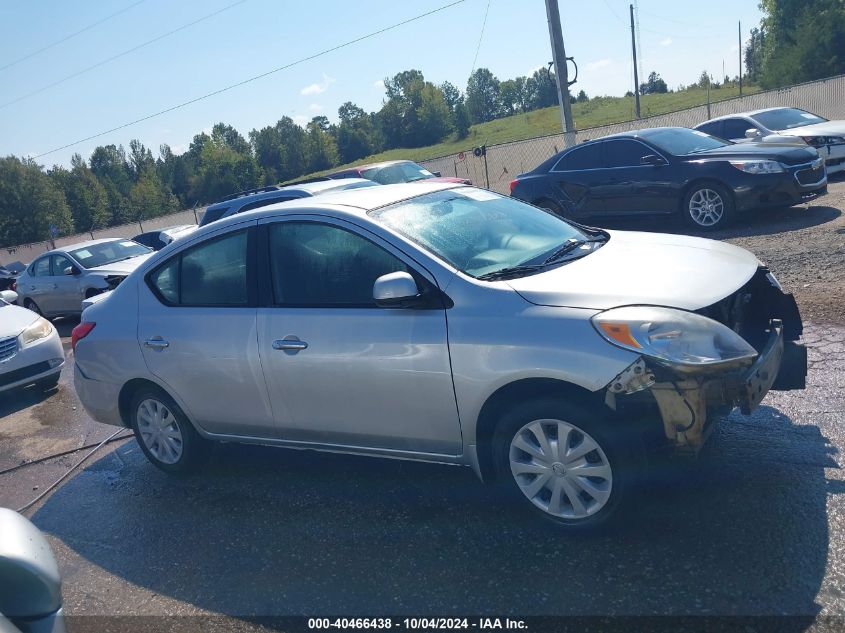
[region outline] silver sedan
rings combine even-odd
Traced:
[[[201,464],[211,441],[235,441],[471,466],[483,481],[497,481],[517,503],[569,530],[586,529],[608,520],[631,494],[649,449],[699,450],[716,418],[736,405],[750,413],[770,388],[803,388],[806,364],[797,307],[753,254],[732,245],[683,236],[605,231],[577,226],[525,203],[472,187],[434,183],[382,186],[278,204],[216,222],[151,257],[105,298],[86,309],[73,335],[76,388],[85,407],[98,421],[132,428],[148,460],[168,473],[189,470]]]
[[[50,251],[35,259],[17,279],[17,291],[20,305],[49,318],[60,316],[81,314],[83,300],[113,288],[152,254],[152,249],[130,240],[109,238],[89,241]]]

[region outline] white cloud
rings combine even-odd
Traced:
[[[323,111],[323,106],[319,104],[315,103],[311,103],[309,106],[309,110],[313,112],[319,112]]]
[[[294,115],[292,118],[295,123],[300,126],[304,128],[311,119],[303,115]]]
[[[594,62],[587,63],[586,66],[588,70],[596,70],[607,67],[612,65],[612,61],[609,57],[604,59],[598,60]]]
[[[376,89],[384,90],[385,86],[384,81],[383,79],[380,79],[373,82],[373,87],[378,88]]]
[[[660,42],[660,46],[665,47],[666,47],[670,46],[673,42],[672,37],[668,37],[666,38]]]
[[[317,83],[313,83],[301,89],[301,95],[307,96],[324,93],[332,83],[336,81],[335,79],[323,73],[323,80]]]

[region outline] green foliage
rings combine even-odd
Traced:
[[[466,94],[466,103],[471,121],[477,123],[490,121],[499,116],[501,105],[501,89],[499,80],[487,68],[480,68],[475,70],[469,78]]]
[[[50,176],[38,165],[30,160],[23,160],[10,156],[5,158],[0,158],[0,242],[7,245],[44,241],[49,239],[51,225],[56,227],[60,233],[71,231],[73,225],[71,215],[62,190]]]
[[[760,28],[751,30],[751,39],[745,51],[745,62],[748,75],[752,80],[759,80],[764,88],[774,88],[845,73],[845,3],[841,0],[761,0],[760,7],[764,14]]]
[[[653,70],[649,75],[646,82],[640,85],[640,92],[642,95],[649,94],[660,94],[668,92],[667,83]]]

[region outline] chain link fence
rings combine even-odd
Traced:
[[[570,144],[641,128],[666,126],[693,127],[710,118],[769,107],[796,107],[812,112],[828,119],[845,119],[845,75],[771,91],[761,92],[655,116],[577,131],[570,135]],[[447,176],[467,177],[476,186],[485,187],[500,193],[509,194],[509,184],[518,174],[529,171],[567,146],[564,134],[552,135],[490,146],[486,147],[486,156],[476,157],[471,150],[425,161],[420,163],[431,171]]]
[[[845,75],[725,100],[660,115],[577,131],[569,135],[571,144],[639,128],[666,126],[692,127],[712,117],[775,106],[800,108],[830,119],[845,119]],[[476,186],[485,187],[500,193],[509,194],[509,183],[519,174],[530,170],[566,147],[564,134],[546,136],[489,146],[485,156],[476,157],[471,148],[466,151],[421,162],[428,169],[443,175],[467,178]],[[179,225],[194,224],[204,211],[203,207],[127,224],[54,239],[55,248],[91,239],[134,236],[139,233]],[[49,241],[4,248],[0,253],[0,261],[20,261],[27,263],[53,246]]]

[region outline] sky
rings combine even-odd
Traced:
[[[74,152],[88,158],[96,145],[124,144],[136,137],[156,154],[163,142],[178,154],[185,151],[194,135],[221,121],[234,126],[246,137],[250,129],[272,125],[284,115],[303,125],[317,114],[336,122],[338,106],[349,100],[368,111],[378,110],[384,98],[383,79],[413,67],[437,84],[447,80],[463,90],[473,67],[487,67],[501,80],[529,74],[552,59],[544,0],[468,0],[331,52],[320,53],[449,4],[455,0],[378,0],[302,2],[271,0],[37,0],[29,2],[0,1],[0,155],[31,156],[42,165],[69,164]],[[705,68],[716,77],[738,74],[738,21],[742,22],[743,40],[761,18],[757,0],[639,0],[640,48],[644,72],[657,71],[671,88],[694,82]],[[583,89],[589,95],[622,95],[633,86],[628,0],[559,0],[566,52],[580,67],[575,91]],[[283,69],[224,92],[84,142],[77,142],[279,68]]]

